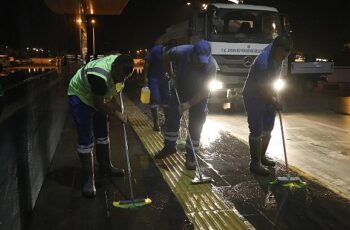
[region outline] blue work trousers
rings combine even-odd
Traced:
[[[151,92],[150,105],[151,108],[155,108],[159,106],[158,105],[166,106],[168,105],[169,97],[169,80],[164,77],[152,77],[152,75],[149,79],[149,87]]]
[[[200,102],[192,106],[189,110],[189,117],[188,126],[191,138],[192,138],[193,146],[195,151],[198,151],[199,147],[199,143],[203,125],[205,122],[208,111],[207,107],[208,99],[207,97]],[[164,132],[164,145],[169,148],[174,148],[179,135],[180,120],[181,118],[178,108],[179,104],[174,90],[171,90],[171,94],[169,99],[168,116],[168,121],[165,134]],[[189,136],[187,134],[186,145],[186,149],[187,157],[193,157],[193,150],[190,144]]]
[[[97,144],[109,144],[109,125],[108,118],[106,113],[100,112],[82,102],[77,96],[69,96],[69,101],[71,108],[72,114],[76,125],[78,138],[78,142],[77,151],[80,153],[90,153],[93,148],[93,138],[95,137]]]
[[[248,119],[248,123],[250,132],[249,137],[251,139],[257,139],[261,137],[265,133],[271,133],[274,127],[276,113],[270,103],[265,103],[262,99],[254,97],[243,96],[244,104]]]

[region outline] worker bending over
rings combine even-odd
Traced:
[[[282,110],[282,106],[279,101],[272,84],[279,78],[281,70],[282,62],[287,58],[291,51],[292,47],[292,38],[288,35],[282,35],[275,38],[273,42],[265,48],[263,50],[256,58],[251,67],[243,89],[243,94],[244,104],[248,119],[248,123],[250,132],[249,136],[250,156],[251,154],[250,170],[254,173],[264,176],[269,176],[269,170],[263,166],[275,166],[275,162],[271,161],[266,158],[266,151],[271,138],[271,133],[273,129],[274,125],[276,111]]]
[[[153,131],[160,131],[159,121],[158,116],[158,108],[160,105],[163,109],[165,117],[165,125],[168,117],[168,103],[170,91],[169,86],[169,79],[165,72],[163,64],[163,53],[176,45],[176,40],[171,40],[164,44],[160,44],[152,47],[145,60],[145,65],[144,69],[146,76],[145,76],[148,81],[148,85],[151,92],[150,104],[150,108],[153,120]]]
[[[119,177],[124,175],[124,170],[116,168],[111,164],[110,157],[110,146],[108,122],[108,115],[116,117],[123,122],[127,123],[127,117],[121,113],[116,96],[123,89],[125,80],[132,74],[134,66],[133,60],[129,55],[118,54],[91,61],[77,71],[71,80],[68,89],[69,101],[77,130],[78,138],[77,150],[81,163],[84,175],[82,193],[88,197],[93,197],[97,194],[94,181],[93,138],[95,138],[96,156],[99,166],[99,171],[106,175]]]
[[[202,128],[208,111],[207,106],[209,94],[209,82],[215,78],[217,65],[215,59],[212,57],[210,44],[206,40],[201,40],[193,45],[184,45],[175,47],[169,50],[164,56],[164,61],[165,69],[175,81],[169,101],[169,114],[168,121],[164,137],[164,148],[154,157],[158,160],[176,152],[176,141],[179,135],[179,129],[181,116],[185,110],[189,109],[189,130],[195,150],[198,152]],[[192,170],[196,168],[194,157],[194,153],[190,143],[189,137],[187,134],[186,147],[186,160],[185,164],[187,169]],[[175,91],[177,89],[180,99],[180,105],[177,99]],[[171,67],[173,62],[175,67],[174,72]]]

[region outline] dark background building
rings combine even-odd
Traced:
[[[0,44],[16,49],[20,49],[23,53],[27,47],[39,47],[56,54],[79,51],[79,34],[74,15],[66,15],[54,14],[46,5],[43,0],[4,0],[0,9],[0,22],[1,28]],[[121,51],[149,48],[160,34],[164,33],[167,26],[186,19],[190,11],[185,0],[169,0],[165,1],[151,0],[130,0],[122,14],[118,16],[93,16],[96,20],[95,30],[96,36],[96,48],[99,53],[115,50],[123,50]],[[284,0],[245,0],[244,4],[255,4],[275,7],[281,12],[286,13],[290,16],[292,33],[295,43],[295,49],[309,55],[327,57],[332,57],[343,48],[344,44],[350,42],[350,21],[347,15],[350,10],[350,5],[344,0],[337,0],[330,2],[324,2],[313,0],[306,1],[296,0],[292,1]],[[214,1],[216,2],[229,3],[229,1]],[[91,35],[91,25],[87,28]]]

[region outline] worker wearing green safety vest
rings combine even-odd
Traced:
[[[126,116],[121,113],[120,108],[115,96],[123,89],[125,80],[132,74],[134,66],[133,60],[129,55],[118,54],[91,61],[77,71],[70,82],[68,90],[69,101],[77,128],[78,140],[77,150],[82,166],[84,177],[82,192],[86,197],[95,197],[96,191],[94,180],[93,147],[95,138],[96,147],[96,157],[99,164],[99,171],[106,175],[115,176],[124,176],[124,170],[114,167],[110,161],[110,148],[108,128],[108,115],[115,116],[123,122],[127,122]]]

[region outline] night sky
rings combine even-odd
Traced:
[[[256,4],[276,7],[280,12],[289,14],[291,20],[295,49],[311,55],[330,57],[340,50],[343,44],[350,42],[350,4],[345,0],[335,0],[330,2],[311,0],[245,0],[245,4]],[[186,19],[189,11],[185,0],[130,0],[121,16],[95,16],[97,23],[95,29],[97,51],[101,53],[113,50],[125,51],[131,49],[150,48],[157,37],[164,32],[168,25],[179,22]],[[57,15],[50,11],[42,0],[2,0],[2,5],[0,9],[1,27],[0,45],[7,45],[14,48],[39,47],[51,50],[56,53],[78,52],[78,29],[72,15]]]

